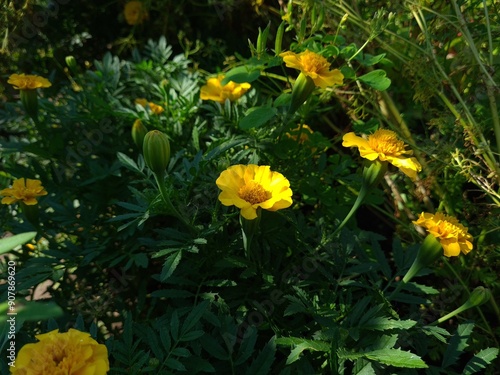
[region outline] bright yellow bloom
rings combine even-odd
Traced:
[[[200,98],[203,100],[212,100],[220,103],[224,103],[227,98],[231,101],[235,101],[245,94],[252,86],[248,83],[243,83],[239,84],[232,81],[229,81],[226,85],[222,86],[220,82],[224,79],[224,75],[220,75],[216,78],[212,78],[208,79],[207,84],[201,87]]]
[[[416,179],[416,174],[421,171],[421,166],[415,157],[409,157],[406,155],[412,155],[412,150],[406,150],[406,146],[403,141],[399,140],[395,132],[383,129],[379,129],[374,133],[368,136],[368,140],[355,135],[355,133],[351,132],[344,135],[342,145],[345,147],[358,147],[361,156],[372,161],[378,159],[383,162],[387,161],[398,168],[413,180]]]
[[[43,196],[48,194],[42,185],[40,180],[37,180],[21,178],[14,180],[12,188],[7,188],[0,191],[0,196],[4,197],[1,202],[3,204],[12,204],[21,201],[27,205],[37,205],[37,197]]]
[[[280,54],[287,67],[299,70],[306,76],[310,77],[313,81],[315,85],[324,88],[335,85],[335,84],[342,85],[344,77],[340,70],[336,69],[330,70],[330,64],[325,57],[311,51],[307,50],[306,51],[296,54],[290,51],[284,52]]]
[[[453,256],[458,256],[461,252],[465,254],[469,253],[473,248],[472,242],[473,238],[468,232],[468,228],[459,223],[455,217],[449,216],[442,213],[431,214],[422,212],[417,221],[413,221],[414,225],[422,226],[440,242],[444,251],[444,255],[448,257]]]
[[[106,346],[102,344],[98,344],[95,340],[91,338],[89,333],[85,333],[71,328],[67,333],[60,333],[56,330],[35,336],[40,342],[23,345],[18,354],[15,363],[15,367],[10,367],[11,374],[16,375],[99,375],[105,375],[109,370],[108,352]]]
[[[158,115],[165,111],[163,107],[152,102],[149,102],[149,106],[151,110],[153,113]]]
[[[148,18],[148,13],[141,1],[130,1],[125,4],[124,13],[125,18],[126,22],[130,25],[137,25],[141,23]]]
[[[47,88],[51,86],[51,83],[45,78],[35,75],[16,74],[12,74],[9,78],[7,82],[12,85],[13,85],[15,89],[26,90],[33,90],[39,88]]]
[[[249,165],[234,165],[222,172],[216,182],[217,185],[222,191],[219,196],[219,200],[223,205],[228,206],[234,205],[241,209],[241,214],[245,219],[250,220],[257,218],[257,210],[259,207],[270,211],[274,211],[289,207],[292,203],[292,193],[289,182],[281,173],[270,171],[270,166],[260,166],[251,164]]]
[[[140,105],[145,108],[148,106],[154,114],[160,114],[165,111],[163,107],[152,102],[148,102],[146,99],[142,98],[137,98],[136,100],[135,98],[135,103]]]

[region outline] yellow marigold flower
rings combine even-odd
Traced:
[[[34,90],[38,88],[47,88],[51,86],[51,82],[45,78],[35,75],[16,74],[12,74],[9,78],[7,82],[12,85],[13,85],[15,89],[24,90]]]
[[[344,135],[342,145],[345,147],[358,147],[361,156],[372,161],[378,159],[383,162],[387,161],[398,168],[413,180],[416,179],[416,174],[421,171],[421,166],[416,158],[406,156],[412,154],[413,150],[406,150],[406,146],[403,141],[398,139],[396,133],[390,130],[380,129],[368,136],[368,140],[357,136],[353,131]]]
[[[137,98],[136,100],[135,98],[135,103],[140,105],[145,108],[149,106],[149,107],[154,114],[160,114],[165,111],[163,107],[152,102],[148,102],[146,99],[142,98]]]
[[[148,105],[148,101],[144,98],[137,98],[136,100],[135,98],[135,103],[141,105],[142,107],[146,107]]]
[[[292,139],[298,141],[299,144],[303,144],[305,142],[309,140],[309,135],[314,133],[313,132],[313,131],[308,125],[304,124],[303,125],[299,125],[288,133],[286,133],[287,136]]]
[[[448,257],[453,256],[458,256],[461,252],[465,254],[469,253],[473,248],[472,242],[473,238],[468,232],[468,229],[458,222],[458,220],[454,217],[441,213],[432,214],[423,212],[416,221],[412,221],[415,225],[422,226],[440,242],[444,251],[444,255]]]
[[[12,188],[7,188],[0,191],[0,196],[4,197],[1,202],[3,204],[12,204],[21,201],[27,205],[37,205],[37,197],[43,196],[48,194],[42,185],[40,180],[37,180],[21,178],[14,180]]]
[[[109,370],[108,352],[106,346],[102,344],[98,344],[95,340],[91,338],[89,333],[85,333],[71,328],[67,333],[60,333],[56,330],[35,336],[40,342],[24,345],[19,352],[15,362],[15,366],[10,367],[11,374],[16,375],[59,374],[70,375],[105,375]]]
[[[152,102],[150,102],[148,103],[150,108],[153,113],[158,115],[165,111],[163,107]]]
[[[201,87],[200,96],[201,100],[212,100],[220,103],[224,103],[227,98],[231,101],[235,101],[245,94],[252,86],[248,83],[243,83],[239,84],[232,81],[229,81],[226,85],[222,86],[220,82],[224,79],[224,75],[220,75],[216,78],[211,78],[207,80],[207,84]]]
[[[130,1],[125,4],[124,11],[124,15],[126,22],[130,25],[137,25],[141,23],[148,18],[148,13],[144,6],[144,4],[140,1]]]
[[[306,76],[310,77],[313,81],[315,85],[324,88],[338,84],[342,84],[344,76],[338,69],[330,70],[330,64],[325,57],[311,51],[307,50],[298,54],[288,51],[280,54],[287,67],[299,70]]]
[[[219,200],[223,205],[228,206],[234,205],[241,209],[241,214],[245,219],[250,220],[257,218],[257,210],[259,207],[270,211],[274,211],[289,207],[292,203],[292,191],[288,180],[280,173],[271,171],[269,166],[260,166],[251,164],[249,165],[234,165],[222,172],[216,182],[217,185],[222,191],[219,196]]]

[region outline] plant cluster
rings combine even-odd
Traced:
[[[226,56],[224,66],[209,66],[191,44],[180,54],[161,33],[143,43],[135,39],[150,22],[153,26],[166,17],[165,1],[126,1],[120,17],[131,29],[128,39],[139,45],[128,53],[107,53],[87,65],[78,53],[64,57],[64,80],[55,83],[48,71],[13,71],[1,79],[10,95],[0,110],[0,184],[2,237],[0,241],[0,296],[1,368],[2,373],[135,374],[205,373],[290,374],[454,374],[493,373],[498,364],[500,311],[497,304],[499,257],[499,133],[495,65],[499,51],[492,36],[499,30],[490,2],[435,4],[394,4],[394,12],[364,14],[362,1],[351,7],[342,2],[292,1],[271,6],[264,1],[251,1],[251,9],[270,18],[248,43],[247,55]],[[491,52],[483,51],[479,31],[463,22],[482,10],[488,21],[481,20]],[[460,30],[459,40],[445,47],[437,42],[445,24]],[[226,17],[240,4],[236,0],[216,3]],[[456,51],[454,65],[439,59],[445,48]],[[470,95],[483,84],[486,96],[476,103]],[[458,54],[476,59],[474,67],[464,68]],[[427,111],[425,115],[399,111],[398,106]],[[396,99],[405,89],[415,94],[413,98]],[[433,69],[426,73],[422,61]]]

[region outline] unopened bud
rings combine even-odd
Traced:
[[[170,159],[170,145],[167,135],[157,130],[147,132],[144,138],[143,145],[143,154],[146,164],[155,174],[162,175],[167,167]]]
[[[75,73],[77,69],[77,65],[76,60],[74,56],[70,55],[71,56],[66,56],[65,59],[66,64],[72,73]]]
[[[468,308],[472,307],[476,307],[481,305],[489,301],[491,297],[491,293],[489,289],[488,289],[481,286],[480,287],[476,287],[472,292],[468,300],[465,304],[466,304]]]
[[[140,119],[136,119],[132,127],[131,134],[134,142],[141,152],[142,152],[143,148],[144,138],[148,131],[146,127],[145,127]]]

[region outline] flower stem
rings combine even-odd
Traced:
[[[197,232],[196,228],[190,224],[182,214],[175,208],[170,199],[163,180],[163,176],[156,173],[153,173],[159,190],[162,197],[167,207],[169,213],[179,219],[193,234]]]

